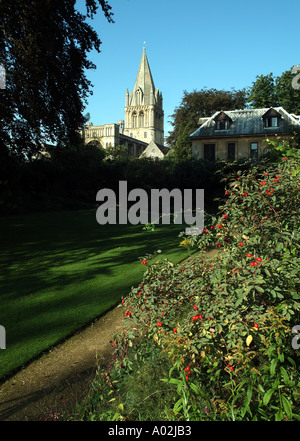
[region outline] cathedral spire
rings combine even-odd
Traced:
[[[155,93],[155,87],[148,60],[147,58],[145,46],[144,45],[141,61],[139,67],[138,72],[133,90],[132,99],[131,105],[136,104],[150,104],[151,95]],[[137,102],[138,95],[141,94],[142,100]]]
[[[164,114],[162,104],[162,95],[158,89],[155,89],[154,83],[146,53],[145,44],[144,42],[143,52],[133,90],[129,94],[127,89],[125,96],[125,123],[124,134],[142,141],[148,143],[152,140],[157,143],[163,145],[164,141]]]

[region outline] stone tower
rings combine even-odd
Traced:
[[[133,91],[129,93],[127,88],[125,98],[125,121],[124,134],[133,138],[149,143],[153,141],[158,144],[164,145],[164,122],[163,101],[162,94],[159,90],[155,88],[145,49],[144,46],[142,56],[138,72],[134,86]]]

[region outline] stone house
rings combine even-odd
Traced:
[[[217,111],[210,117],[199,119],[199,128],[188,137],[192,142],[192,156],[212,160],[235,160],[243,158],[250,158],[257,159],[264,151],[267,146],[267,139],[272,140],[276,139],[278,136],[283,139],[288,139],[295,132],[300,131],[300,116],[290,114],[281,107],[270,107],[272,108],[253,109],[226,111]]]

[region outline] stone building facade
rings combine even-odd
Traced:
[[[288,139],[294,133],[300,131],[300,116],[288,113],[281,107],[275,107],[273,108],[251,109],[228,111],[218,111],[210,117],[206,118],[200,118],[199,123],[199,128],[189,136],[192,143],[192,155],[198,158],[202,158],[210,160],[235,160],[243,158],[251,158],[256,159],[262,154],[267,146],[267,140],[273,140],[279,137],[282,139]]]

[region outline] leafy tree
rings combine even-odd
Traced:
[[[295,76],[291,69],[284,72],[279,76],[276,77],[271,73],[267,75],[262,75],[255,77],[257,78],[253,85],[249,90],[247,100],[253,108],[260,108],[280,106],[284,108],[288,113],[300,114],[300,90],[293,88],[292,81]]]
[[[187,123],[186,125],[182,124],[179,125],[177,139],[173,149],[174,153],[173,155],[173,159],[177,162],[183,161],[191,157],[192,151],[191,147],[191,143],[188,139],[188,137],[192,132],[193,131],[192,127],[192,123]]]
[[[257,76],[256,80],[253,84],[252,88],[250,88],[248,96],[247,101],[251,103],[251,107],[256,108],[261,108],[274,107],[278,105],[276,90],[276,77],[273,76],[273,73],[269,73],[271,74]]]
[[[199,126],[198,122],[200,117],[208,117],[219,110],[230,110],[244,108],[246,101],[246,90],[237,90],[228,91],[204,88],[199,91],[195,90],[190,93],[185,90],[183,93],[183,97],[179,106],[175,108],[174,112],[171,116],[172,120],[173,131],[169,132],[169,136],[167,137],[167,141],[171,146],[175,146],[179,136],[185,131],[190,130],[188,134],[192,133]]]
[[[85,19],[93,18],[100,4],[107,21],[113,22],[111,9],[106,0],[86,0],[86,16],[77,11],[74,0],[59,1],[35,0],[2,0],[0,4],[0,62],[6,69],[6,90],[1,90],[0,113],[0,152],[8,151],[29,158],[39,149],[42,142],[55,142],[59,145],[77,144],[81,141],[78,129],[85,121],[83,114],[84,104],[90,92],[91,84],[83,70],[95,68],[94,64],[88,60],[87,53],[92,50],[100,51],[101,42],[97,34]]]
[[[128,150],[126,146],[124,145],[119,145],[117,146],[112,146],[108,147],[105,149],[105,153],[106,157],[115,159],[119,158],[123,158],[128,157]]]
[[[276,78],[276,91],[279,105],[283,107],[287,112],[299,115],[300,113],[300,90],[292,87],[292,81],[295,75],[294,75],[291,70],[283,72],[281,76]]]

